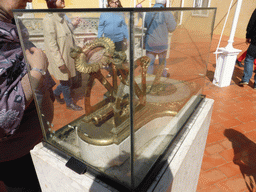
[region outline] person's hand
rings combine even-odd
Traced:
[[[31,79],[31,87],[30,86],[29,82],[28,84],[29,78],[28,80],[28,75],[25,75],[21,81],[23,89],[25,94],[26,100],[26,105],[27,107],[33,98],[31,88],[34,90],[38,89],[42,84],[42,80],[44,77],[42,73],[38,71],[32,70],[30,71]],[[46,71],[48,67],[48,60],[45,54],[42,50],[35,47],[31,47],[31,48],[26,50],[26,52],[25,52],[28,64],[31,66],[31,69],[35,68],[40,69],[44,71]]]
[[[127,49],[129,46],[129,40],[127,38],[126,41]]]
[[[250,44],[251,43],[251,39],[246,39],[246,44]]]
[[[59,67],[59,68],[62,73],[69,73],[69,70],[65,64]]]
[[[68,73],[69,79],[71,77],[71,73],[65,64],[59,67],[59,68],[62,73]]]
[[[76,17],[73,21],[72,19],[72,22],[71,22],[74,27],[78,27],[77,26],[81,21],[80,17]]]
[[[30,63],[31,68],[36,68],[41,69],[45,71],[47,70],[48,66],[48,60],[45,54],[42,50],[35,47],[31,47],[31,48],[26,50],[26,55],[29,65]]]

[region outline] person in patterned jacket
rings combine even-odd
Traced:
[[[33,0],[0,0],[0,179],[5,185],[8,191],[41,191],[40,187],[29,151],[42,139],[42,134],[38,117],[32,95],[32,92],[28,77],[26,65],[13,16],[12,9],[24,9],[27,2],[31,2]],[[30,74],[33,79],[33,89],[38,89],[41,87],[41,83],[45,81],[44,76],[40,71],[46,71],[48,66],[48,61],[43,51],[32,46],[26,50],[26,56],[31,68]]]

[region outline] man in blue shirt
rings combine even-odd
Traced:
[[[118,51],[123,51],[119,44],[121,44],[124,39],[128,39],[129,37],[127,26],[125,22],[125,19],[123,13],[115,12],[105,12],[107,13],[102,13],[100,16],[98,30],[98,38],[103,37],[108,37],[115,43],[117,52]]]
[[[127,47],[128,41],[129,35],[127,26],[125,22],[124,14],[119,12],[103,12],[105,13],[101,13],[99,21],[98,30],[98,38],[103,37],[107,37],[111,39],[115,44],[115,50],[118,51],[125,51]],[[113,8],[118,8],[122,7],[121,2],[118,0],[108,0],[108,7]],[[108,67],[105,69],[109,71],[109,74],[105,77],[111,77],[112,75],[112,68]]]
[[[176,22],[172,13],[170,12],[149,12],[151,13],[146,13],[144,26],[148,29],[147,30],[145,36],[145,44],[146,54],[151,60],[150,64],[148,68],[148,72],[149,74],[153,74],[155,73],[154,64],[156,56],[158,55],[159,59],[159,64],[167,66],[166,65],[166,59],[168,44],[168,33],[170,33],[174,31],[176,27]],[[166,6],[166,0],[155,0],[156,4],[152,7],[155,8],[165,8]],[[162,75],[162,76],[167,77],[171,76],[170,75],[165,68]]]

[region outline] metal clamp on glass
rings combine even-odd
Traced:
[[[81,174],[85,173],[87,169],[87,166],[83,163],[77,159],[73,157],[71,157],[66,164],[66,166],[76,172],[76,173]]]

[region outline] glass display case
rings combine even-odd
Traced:
[[[44,78],[49,78],[55,82],[53,92],[43,89],[44,85],[33,90],[43,135],[43,143],[77,160],[87,166],[87,170],[117,183],[124,188],[132,190],[137,189],[145,182],[162,158],[176,136],[204,97],[202,93],[206,76],[208,59],[211,42],[216,8],[203,9],[187,8],[168,8],[164,9],[152,8],[114,8],[112,9],[74,9],[42,10],[15,10],[14,14],[24,52],[32,46],[36,46],[44,51],[49,61],[48,71]],[[203,10],[205,14],[201,16],[193,14],[197,10]],[[79,17],[78,25],[71,22]],[[28,72],[31,68],[27,60]],[[35,79],[30,77],[31,85]],[[69,70],[63,70],[64,65]]]

